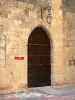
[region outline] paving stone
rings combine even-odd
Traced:
[[[62,95],[75,94],[75,87],[71,87],[59,88],[46,87],[38,87],[40,88],[36,88],[37,93],[38,92],[43,93],[50,95]]]

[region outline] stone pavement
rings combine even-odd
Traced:
[[[0,98],[0,100],[75,100],[75,99],[72,99],[67,96],[59,96],[47,95],[42,95],[40,96],[27,97],[20,97],[12,96],[4,97]]]
[[[0,95],[0,100],[75,100],[75,90],[74,92],[75,88],[75,87],[70,87],[58,89],[56,88],[46,87],[42,87],[40,88],[36,88],[36,91],[32,92],[24,93],[18,93],[12,94]],[[43,92],[44,90],[44,94]]]
[[[36,88],[36,91],[42,93],[50,95],[62,95],[60,96],[65,95],[71,95],[75,94],[75,87],[67,87],[59,88],[55,88],[47,86],[45,87],[40,87]]]

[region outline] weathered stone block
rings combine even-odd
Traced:
[[[4,54],[5,52],[6,51],[2,48],[0,48],[0,54]]]
[[[17,0],[8,0],[7,3],[9,7],[17,7],[18,5],[18,4]]]
[[[0,35],[0,40],[4,40],[5,42],[5,35],[1,34]]]
[[[0,40],[0,48],[5,48],[5,40]]]
[[[18,7],[21,9],[25,9],[26,5],[25,3],[21,1],[22,2],[18,2]]]
[[[0,65],[5,65],[5,60],[4,59],[0,59]]]
[[[29,17],[29,8],[27,7],[24,11],[25,15]]]
[[[4,30],[4,26],[2,25],[0,25],[0,34],[2,34]]]
[[[5,54],[0,54],[0,60],[4,60],[5,58]]]

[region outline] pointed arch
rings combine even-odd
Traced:
[[[50,40],[47,33],[46,32],[42,27],[39,26],[35,28],[31,33],[28,40],[28,87],[33,87],[46,86],[50,86],[51,84],[51,75],[50,77],[51,73],[51,61],[50,63],[51,59],[51,55],[50,57],[51,53],[51,45]]]

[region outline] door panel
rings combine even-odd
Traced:
[[[28,87],[33,87],[46,86],[51,85],[51,78],[50,74],[51,76],[51,72],[50,57],[50,43],[47,35],[43,29],[39,27],[38,27],[33,31],[32,32],[29,38],[28,43]]]

